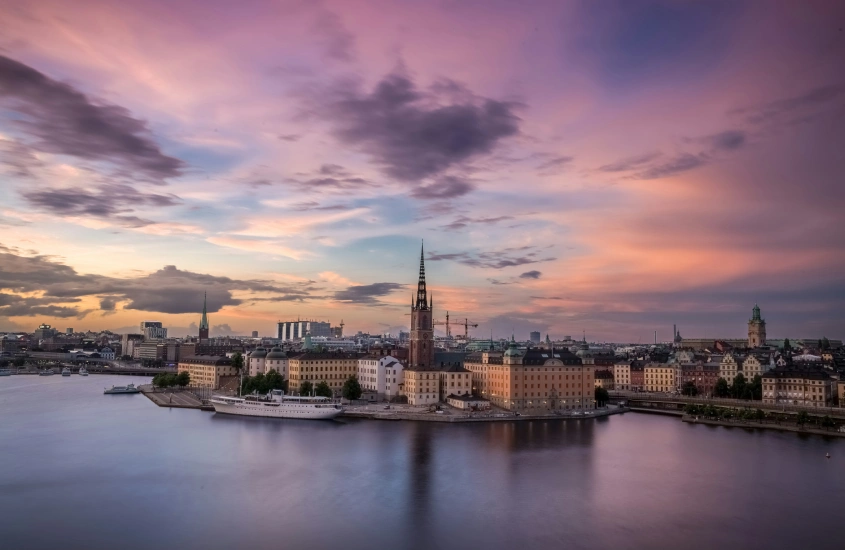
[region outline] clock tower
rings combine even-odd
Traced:
[[[409,368],[423,370],[433,367],[434,348],[432,323],[433,307],[433,298],[429,299],[427,295],[423,251],[421,246],[421,253],[418,286],[415,300],[412,298],[409,356]]]

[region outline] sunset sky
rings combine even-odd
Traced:
[[[394,332],[408,324],[407,311],[416,279],[422,239],[437,318],[449,313],[480,323],[474,335],[527,338],[529,330],[615,341],[669,340],[674,322],[685,337],[743,337],[755,301],[761,306],[770,337],[845,337],[845,3],[838,1],[687,2],[393,1],[30,1],[0,0],[0,330],[33,330],[37,325],[127,331],[143,319],[162,320],[175,337],[194,330],[207,291],[212,334],[275,334],[275,322],[299,317],[346,322],[347,331]]]

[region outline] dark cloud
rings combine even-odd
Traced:
[[[553,175],[559,173],[571,163],[574,159],[574,157],[568,156],[558,156],[540,164],[537,168],[541,175]]]
[[[709,137],[708,140],[712,145],[715,150],[726,151],[732,151],[740,148],[746,143],[746,134],[741,131],[732,130],[722,132]]]
[[[22,191],[22,195],[32,206],[58,216],[86,216],[113,220],[127,227],[142,227],[156,222],[140,218],[128,214],[141,209],[153,209],[173,206],[179,203],[179,198],[171,194],[161,194],[143,193],[128,185],[120,184],[106,184],[98,187],[93,191],[81,188],[52,188]]]
[[[336,90],[339,96],[324,112],[325,117],[335,126],[335,135],[346,144],[359,147],[374,158],[389,177],[405,181],[416,181],[442,173],[446,169],[493,150],[500,140],[518,134],[520,120],[514,113],[517,104],[481,98],[456,103],[440,104],[437,97],[417,90],[414,83],[407,77],[399,74],[390,74],[377,84],[372,93],[362,93],[356,89],[347,87]]]
[[[455,230],[460,229],[472,224],[494,224],[499,222],[513,219],[514,218],[511,216],[485,217],[473,218],[465,216],[460,216],[452,222],[443,226],[443,229],[448,230]]]
[[[335,164],[322,164],[318,172],[323,175],[334,176],[343,176],[347,175],[346,171],[342,166]]]
[[[456,198],[467,194],[473,190],[475,186],[463,179],[451,176],[447,176],[442,178],[437,182],[426,185],[419,186],[413,189],[410,195],[416,198],[429,200],[438,199],[447,199]]]
[[[635,169],[649,163],[657,158],[661,155],[658,151],[637,156],[619,160],[615,162],[598,167],[598,171],[611,173],[627,171]]]
[[[179,176],[184,168],[183,161],[164,154],[154,140],[146,122],[135,118],[124,107],[96,102],[70,85],[56,81],[24,64],[4,56],[0,56],[0,99],[20,115],[14,120],[25,132],[37,140],[31,146],[46,152],[68,155],[90,160],[112,162],[131,175],[159,181],[164,178]]]
[[[305,201],[307,202],[298,203],[291,205],[291,209],[297,211],[338,211],[349,210],[353,207],[344,204],[322,205],[315,201]]]
[[[542,274],[541,272],[536,270],[532,270],[521,274],[519,277],[525,279],[538,279],[540,278]]]
[[[61,305],[78,302],[85,297],[97,297],[103,310],[112,311],[116,302],[123,302],[126,309],[175,314],[201,312],[204,291],[208,296],[208,312],[215,312],[228,305],[238,305],[247,300],[233,297],[232,292],[264,293],[280,297],[296,297],[303,300],[311,297],[312,283],[282,286],[263,280],[240,280],[180,270],[174,266],[167,266],[153,273],[132,278],[116,278],[93,274],[84,275],[55,259],[44,256],[24,256],[9,248],[0,246],[0,288],[22,294],[41,293],[39,298],[26,298],[13,294],[6,294],[5,305],[0,305],[0,316],[31,315],[47,315],[45,307],[53,307],[65,312],[62,316],[83,315],[87,311]],[[15,297],[15,302],[9,302],[9,296]]]
[[[279,134],[278,139],[290,142],[294,142],[298,141],[301,137],[300,135],[296,134],[288,134],[286,135],[280,135]]]
[[[405,288],[405,285],[387,282],[351,286],[344,290],[335,292],[334,299],[341,302],[371,305],[383,305],[377,298],[388,295],[393,292]]]
[[[430,261],[452,261],[473,267],[499,269],[556,260],[554,257],[541,257],[539,248],[530,246],[514,248],[506,248],[499,251],[474,253],[464,252],[439,254],[431,251],[426,258]]]
[[[36,170],[43,167],[43,163],[37,158],[32,149],[16,141],[0,139],[0,168],[5,174],[19,178],[34,178]]]
[[[694,169],[704,165],[708,162],[708,158],[702,155],[686,154],[677,156],[667,162],[653,165],[634,175],[634,179],[647,180],[663,178]]]
[[[817,87],[802,94],[751,107],[744,107],[731,110],[728,114],[742,116],[746,122],[753,124],[759,124],[782,121],[797,114],[806,112],[840,102],[845,96],[845,86],[837,84]]]
[[[49,298],[25,297],[13,294],[4,293],[0,293],[0,317],[25,316],[40,316],[64,318],[75,317],[80,313],[77,307],[71,307],[55,305],[53,300]],[[78,299],[73,299],[63,300],[63,302],[70,303],[75,303],[81,301]]]
[[[344,25],[342,20],[337,14],[330,12],[323,12],[318,17],[313,27],[315,35],[322,46],[327,56],[338,61],[347,62],[355,61],[355,37]]]

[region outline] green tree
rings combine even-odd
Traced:
[[[809,420],[809,416],[806,411],[801,411],[797,416],[796,421],[798,425],[802,426],[808,422]]]
[[[596,387],[594,391],[594,398],[598,407],[604,406],[609,400],[609,393],[605,388],[601,387]]]
[[[359,399],[363,392],[358,379],[357,375],[351,375],[345,382],[342,388],[342,393],[343,397],[350,401]]]
[[[187,371],[181,371],[177,376],[177,383],[182,389],[190,384],[190,373]]]
[[[687,381],[682,388],[682,395],[691,396],[695,396],[699,393],[697,387],[693,381]]]
[[[333,393],[331,389],[325,380],[319,382],[314,389],[316,395],[330,398],[333,397]]]
[[[790,342],[788,338],[785,338],[784,341],[783,345],[783,349],[785,352],[791,350],[791,346]]]
[[[733,398],[739,399],[744,397],[746,389],[746,380],[743,373],[738,373],[735,377],[732,384],[730,393]]]
[[[762,421],[764,420],[766,415],[764,411],[760,409],[756,409],[754,417],[756,421]]]
[[[730,389],[727,381],[723,378],[719,378],[714,387],[714,395],[717,397],[724,398],[730,396]]]
[[[301,383],[299,390],[300,395],[310,395],[313,389],[313,385],[311,381],[306,380]]]
[[[826,351],[830,349],[830,343],[828,338],[827,337],[823,337],[821,341],[820,348],[820,350],[825,351]]]
[[[287,393],[288,389],[288,382],[279,372],[274,369],[271,369],[266,373],[265,378],[270,389],[274,389],[281,390]]]
[[[244,360],[243,355],[239,352],[235,352],[232,357],[232,366],[236,371],[238,375],[243,368],[244,366]]]
[[[752,380],[751,384],[749,385],[750,399],[755,400],[762,400],[762,375],[755,375]]]

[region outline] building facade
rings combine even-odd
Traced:
[[[644,388],[646,392],[652,392],[669,393],[677,391],[676,380],[676,366],[663,363],[647,363],[644,368]]]
[[[599,387],[610,391],[615,389],[614,378],[612,370],[596,370],[594,374],[594,383],[596,387]]]
[[[321,352],[309,351],[297,355],[293,355],[288,358],[288,375],[290,392],[297,392],[304,381],[308,381],[315,385],[324,380],[336,395],[340,395],[342,387],[348,378],[357,374],[358,364],[358,355],[339,352]]]
[[[828,374],[822,369],[799,369],[786,367],[782,368],[778,367],[763,374],[762,379],[762,400],[764,404],[780,404],[819,407],[829,406],[833,396],[834,388],[834,382]]]
[[[615,389],[622,391],[631,391],[631,362],[627,360],[615,362],[613,366],[613,373]]]
[[[473,394],[486,399],[496,406],[509,410],[527,413],[541,413],[554,410],[582,410],[595,408],[593,367],[583,365],[582,360],[566,349],[556,350],[533,348],[521,351],[513,340],[505,352],[484,351],[467,356],[463,365],[471,372]]]
[[[387,350],[382,350],[381,354],[364,356],[358,360],[358,374],[359,382],[364,391],[373,392],[381,399],[390,399],[397,396],[404,384],[404,368],[400,361],[388,353],[383,353]]]
[[[279,322],[277,325],[277,338],[281,341],[287,342],[290,341],[298,341],[304,339],[305,335],[309,334],[313,337],[317,336],[330,338],[333,337],[331,327],[329,322],[312,321],[306,321],[298,320],[296,321]]]
[[[190,385],[215,389],[221,388],[221,378],[237,376],[237,371],[232,365],[231,359],[227,357],[207,356],[185,357],[179,361],[177,369],[179,373],[187,371],[190,374]]]
[[[140,331],[144,336],[144,338],[148,340],[155,339],[167,339],[167,329],[163,327],[162,322],[152,321],[142,321],[140,324]]]
[[[695,385],[698,395],[711,397],[713,394],[715,386],[720,376],[720,366],[716,363],[705,363],[701,361],[697,361],[693,363],[684,363],[680,365],[680,386],[682,391],[686,384],[691,383]]]

